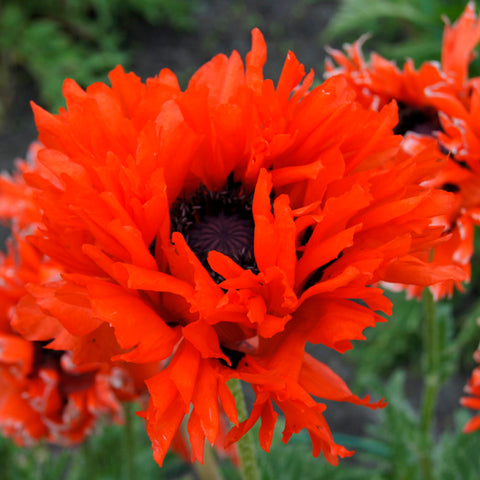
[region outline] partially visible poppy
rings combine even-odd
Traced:
[[[475,410],[480,410],[480,367],[477,366],[474,370],[464,390],[469,395],[461,399],[461,404],[466,407]],[[470,433],[479,429],[480,427],[480,415],[476,415],[469,420],[462,430],[466,433]],[[474,358],[477,363],[480,363],[480,350],[477,350],[474,354]]]
[[[0,207],[0,221],[9,225],[14,224],[14,229],[21,230],[31,228],[39,223],[41,219],[41,212],[31,197],[32,193],[32,189],[28,188],[23,180],[22,174],[31,169],[38,169],[37,155],[39,150],[44,147],[38,142],[33,142],[28,149],[26,160],[16,159],[15,164],[16,169],[12,177],[4,172],[0,177],[0,194],[1,198]]]
[[[122,420],[122,409],[119,398],[135,398],[136,392],[128,374],[120,366],[112,368],[108,363],[87,368],[75,366],[71,352],[49,348],[49,341],[63,330],[56,319],[44,317],[36,330],[29,330],[29,337],[41,337],[36,340],[27,339],[18,334],[10,325],[16,302],[26,292],[25,281],[34,281],[34,277],[46,279],[60,272],[49,262],[41,263],[41,255],[17,235],[16,241],[17,251],[10,250],[10,254],[1,258],[0,272],[2,281],[0,292],[1,301],[0,356],[0,428],[6,436],[10,436],[21,445],[28,445],[39,439],[45,439],[51,442],[66,445],[78,443],[91,431],[100,416],[109,416],[117,422]]]
[[[480,21],[476,16],[474,2],[469,2],[461,16],[452,26],[445,17],[445,23],[440,64],[434,61],[424,62],[417,70],[412,59],[407,59],[402,70],[394,63],[373,52],[367,62],[363,56],[362,47],[368,37],[364,36],[351,45],[345,44],[345,53],[336,49],[327,49],[330,57],[326,62],[326,71],[328,76],[339,74],[344,75],[357,92],[359,100],[369,108],[379,109],[393,99],[398,102],[400,109],[399,122],[395,130],[402,134],[408,131],[430,134],[441,127],[437,113],[441,112],[455,118],[460,107],[455,100],[468,101],[471,80],[468,76],[468,68],[475,55],[474,49],[480,40]]]
[[[59,281],[63,272],[61,266],[43,255],[25,239],[25,235],[40,227],[41,213],[33,197],[33,190],[27,186],[19,175],[11,177],[5,175],[0,178],[0,218],[12,227],[13,236],[7,242],[7,253],[0,256],[0,430],[21,445],[29,445],[40,439],[58,444],[69,445],[79,443],[92,431],[100,417],[108,417],[118,423],[123,419],[121,400],[136,400],[145,389],[143,379],[153,372],[147,368],[125,364],[112,364],[108,353],[104,355],[100,349],[105,348],[109,327],[105,325],[96,334],[104,337],[97,347],[95,335],[85,338],[77,338],[63,328],[57,319],[44,313],[40,304],[31,301],[30,286],[47,285]],[[31,145],[26,162],[18,161],[17,168],[24,173],[31,170],[43,171],[37,160],[37,153],[42,147],[38,142]],[[15,323],[15,311],[20,302],[27,314],[23,316],[21,323]],[[116,344],[117,352],[122,351],[110,332],[110,342]]]
[[[14,327],[21,332],[43,326],[36,313],[55,319],[68,334],[75,362],[80,365],[98,362],[97,350],[90,351],[82,342],[95,337],[97,347],[114,361],[138,364],[162,362],[158,372],[146,381],[150,397],[148,408],[140,414],[146,419],[155,459],[160,466],[186,415],[192,458],[202,461],[205,439],[214,445],[221,436],[222,411],[234,425],[227,437],[227,445],[235,442],[261,417],[260,444],[269,451],[277,416],[275,403],[285,414],[284,442],[305,427],[311,436],[314,456],[322,453],[332,464],[353,453],[336,444],[323,414],[327,406],[316,399],[348,402],[377,409],[386,403],[356,396],[326,364],[305,353],[307,342],[346,352],[365,330],[391,313],[391,304],[377,285],[381,281],[417,284],[423,287],[447,280],[462,281],[463,269],[429,262],[428,252],[446,238],[434,220],[449,213],[454,194],[423,185],[442,167],[433,142],[408,155],[400,147],[401,138],[392,131],[398,119],[396,105],[387,105],[378,112],[363,107],[344,78],[336,77],[311,90],[313,79],[290,51],[277,85],[262,76],[267,47],[260,32],[254,29],[245,67],[238,53],[217,56],[198,70],[184,92],[168,69],[143,84],[137,76],[118,67],[110,73],[111,87],[99,83],[82,90],[74,81],[66,81],[63,89],[68,107],[55,116],[33,106],[43,148],[37,155],[42,168],[23,174],[42,213],[41,226],[28,238],[32,245],[63,268],[60,280],[30,285],[15,310]],[[256,396],[249,418],[239,425],[235,403],[227,383],[234,378],[250,384]],[[56,336],[52,346],[65,348],[65,338]]]
[[[465,116],[467,106],[473,102],[475,79],[468,79],[468,67],[474,55],[474,48],[480,39],[480,20],[475,16],[475,4],[471,1],[455,25],[446,24],[444,32],[441,63],[425,62],[416,70],[412,60],[407,60],[402,69],[374,52],[369,62],[365,61],[361,49],[365,37],[346,47],[346,54],[337,50],[329,50],[332,59],[327,62],[328,75],[341,74],[356,90],[359,100],[369,108],[378,109],[393,100],[399,105],[399,119],[394,131],[405,136],[406,150],[412,144],[431,136],[439,140],[439,156],[447,155],[448,159],[443,169],[432,178],[430,185],[451,192],[456,196],[445,232],[449,239],[433,250],[433,261],[439,265],[448,265],[454,262],[470,277],[470,260],[473,250],[473,228],[480,223],[478,217],[480,181],[474,159],[462,154],[458,142],[447,137],[444,131],[450,132],[456,128],[459,119]],[[435,297],[439,298],[453,293],[454,288],[463,289],[461,283],[449,280],[431,287]],[[420,295],[422,288],[408,287],[411,294]]]

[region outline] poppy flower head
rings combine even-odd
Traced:
[[[480,368],[476,367],[473,371],[471,376],[467,384],[464,389],[465,393],[469,395],[462,398],[461,403],[463,406],[474,410],[480,410]],[[476,415],[470,419],[462,430],[466,433],[474,432],[480,428],[480,415]],[[474,358],[478,364],[480,360],[480,353],[478,349],[474,354]]]
[[[468,67],[473,57],[473,50],[480,39],[480,31],[474,4],[470,2],[459,19],[452,25],[446,20],[443,40],[441,64],[426,61],[417,70],[410,59],[405,63],[403,69],[374,53],[368,62],[364,60],[361,50],[363,39],[346,48],[346,54],[336,50],[330,50],[332,59],[327,62],[328,75],[342,74],[357,91],[359,100],[370,108],[377,109],[394,100],[399,107],[399,120],[394,132],[405,136],[404,144],[407,152],[413,143],[421,142],[426,138],[436,138],[439,143],[438,156],[447,155],[448,159],[442,171],[434,175],[428,184],[454,194],[455,200],[451,203],[452,208],[445,226],[445,241],[434,248],[433,261],[439,265],[456,264],[470,278],[470,260],[473,249],[473,228],[478,207],[478,179],[476,154],[468,155],[465,138],[470,137],[470,144],[478,143],[471,131],[468,109],[475,95],[474,80],[468,80]],[[463,290],[460,282],[448,282],[431,287],[437,299],[452,294],[455,289]],[[421,295],[422,288],[407,286],[409,293],[417,296]]]
[[[60,281],[63,270],[61,265],[44,256],[26,240],[25,235],[33,232],[40,227],[41,213],[35,201],[32,188],[28,187],[20,176],[9,177],[2,176],[0,196],[9,205],[1,213],[2,219],[11,221],[12,236],[7,242],[7,253],[0,255],[0,428],[5,435],[11,437],[20,445],[30,445],[40,439],[63,445],[71,445],[81,442],[94,428],[101,415],[118,422],[122,421],[122,408],[119,401],[136,399],[144,386],[137,382],[138,373],[122,366],[109,364],[110,358],[106,356],[106,362],[102,362],[100,356],[91,356],[95,349],[88,349],[88,343],[96,338],[78,339],[64,329],[58,319],[47,314],[38,303],[34,302],[35,286],[55,284]],[[49,174],[37,161],[37,155],[42,146],[36,142],[30,147],[27,162],[18,162],[19,169],[25,173],[33,170],[42,171],[48,178]],[[26,313],[19,322],[15,313],[20,304]],[[75,361],[84,357],[91,365],[84,364],[80,367]],[[44,302],[48,305],[48,298],[43,297]],[[78,350],[90,350],[87,354]]]
[[[36,441],[43,439],[55,444],[66,445],[76,444],[84,440],[85,436],[91,433],[100,416],[107,416],[118,422],[122,422],[122,408],[114,388],[113,373],[96,369],[88,371],[72,368],[68,353],[46,349],[45,342],[28,342],[15,335],[2,335],[2,344],[4,348],[0,360],[0,374],[2,389],[0,401],[0,427],[5,435],[11,437],[20,445],[30,445]],[[22,358],[24,351],[28,356],[30,361]],[[22,372],[17,369],[21,364]]]
[[[326,62],[327,76],[340,74],[345,76],[358,93],[360,101],[370,108],[378,109],[393,99],[400,104],[400,125],[405,115],[407,119],[417,115],[422,119],[426,117],[433,122],[433,126],[439,126],[438,116],[434,112],[441,112],[450,116],[456,116],[466,95],[470,82],[468,78],[468,68],[475,55],[474,49],[480,40],[480,24],[475,14],[475,2],[469,2],[459,19],[452,25],[448,18],[444,18],[445,23],[440,64],[436,62],[424,62],[417,70],[411,58],[407,60],[402,69],[376,53],[372,53],[369,61],[365,60],[361,49],[367,37],[365,35],[352,45],[346,45],[344,52],[334,49],[328,49],[330,56]]]
[[[465,272],[449,264],[439,266],[429,261],[429,251],[442,240],[443,228],[432,221],[449,213],[454,193],[428,187],[424,183],[441,169],[435,144],[421,145],[410,155],[400,148],[401,137],[392,132],[398,118],[396,105],[387,104],[377,112],[362,106],[345,77],[334,77],[312,89],[313,73],[309,74],[290,52],[277,85],[262,76],[267,50],[261,33],[255,29],[245,65],[237,52],[215,57],[194,75],[185,91],[181,91],[173,74],[165,70],[145,83],[118,67],[110,75],[112,87],[96,83],[84,91],[71,80],[63,86],[68,107],[55,116],[33,106],[43,148],[37,155],[42,166],[23,175],[42,213],[41,226],[28,238],[31,245],[61,267],[62,276],[54,281],[33,282],[16,307],[13,325],[25,338],[47,326],[59,328],[50,347],[71,352],[79,369],[101,364],[157,365],[157,370],[145,381],[151,398],[144,413],[155,457],[160,466],[186,415],[192,458],[202,461],[205,439],[214,445],[221,436],[221,419],[224,413],[234,425],[225,442],[232,445],[261,418],[260,441],[263,449],[269,450],[277,416],[274,404],[286,415],[285,441],[305,427],[312,438],[314,456],[322,453],[332,463],[352,453],[335,443],[323,413],[327,407],[316,399],[344,401],[373,408],[382,407],[385,402],[356,397],[339,377],[326,365],[305,352],[306,342],[323,345],[343,353],[371,327],[391,313],[391,305],[378,284],[382,282],[412,283],[423,287],[443,281],[462,281]],[[228,381],[233,378],[249,383],[256,397],[250,416],[240,423]]]
[[[121,406],[115,393],[112,371],[108,368],[78,368],[73,362],[71,352],[48,348],[50,341],[43,338],[61,334],[57,320],[42,316],[43,323],[33,330],[26,325],[21,326],[28,331],[27,337],[39,335],[40,340],[30,340],[19,334],[11,325],[16,302],[26,293],[24,282],[47,277],[46,273],[58,272],[46,261],[44,265],[38,260],[42,258],[17,235],[17,241],[24,248],[2,259],[2,286],[0,294],[3,300],[1,313],[2,321],[0,331],[0,428],[6,436],[12,437],[19,445],[29,445],[41,439],[64,445],[78,443],[90,432],[100,415],[108,415],[117,421],[121,421]],[[19,261],[23,254],[23,262]]]

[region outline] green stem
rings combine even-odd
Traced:
[[[256,457],[255,446],[252,434],[249,430],[242,438],[238,440],[237,445],[240,461],[240,468],[243,480],[260,480],[260,476]],[[241,422],[248,417],[247,410],[241,383],[239,379],[232,379],[227,383],[235,399],[239,422]]]
[[[97,463],[94,461],[92,461],[92,457],[91,438],[86,437],[81,446],[81,455],[74,455],[74,461],[76,465],[76,469],[81,472],[87,477],[96,478],[97,474]]]
[[[135,457],[133,424],[134,418],[134,406],[131,401],[124,403],[125,421],[125,426],[124,430],[125,434],[125,451],[126,473],[127,474],[126,478],[129,480],[135,480],[135,468],[134,461]]]
[[[436,317],[435,301],[432,294],[429,289],[425,289],[423,300],[425,313],[423,343],[424,389],[421,408],[420,426],[423,442],[423,447],[420,453],[420,461],[424,479],[429,480],[433,479],[433,464],[431,452],[433,443],[432,434],[432,426],[440,383],[440,377],[439,373],[440,363],[440,343],[441,343],[439,326]]]
[[[436,404],[438,392],[440,384],[438,379],[438,375],[434,374],[427,374],[424,383],[424,390],[422,402],[421,419],[421,430],[426,436],[430,436]]]

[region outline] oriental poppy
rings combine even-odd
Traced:
[[[470,278],[470,260],[473,250],[473,226],[479,224],[478,210],[480,203],[478,192],[480,188],[476,153],[469,154],[468,149],[463,141],[469,134],[468,127],[464,127],[465,117],[473,118],[467,111],[475,102],[478,79],[468,79],[468,67],[474,56],[474,48],[480,39],[480,20],[476,17],[474,2],[469,2],[461,16],[453,26],[447,23],[444,30],[441,63],[426,62],[416,70],[412,60],[407,60],[402,69],[374,52],[368,62],[364,60],[361,49],[365,37],[346,47],[346,53],[333,49],[329,50],[332,60],[327,61],[327,75],[342,74],[354,88],[361,103],[376,110],[394,99],[399,107],[399,120],[395,128],[395,132],[406,136],[405,143],[422,141],[426,137],[436,137],[439,141],[439,155],[447,155],[448,159],[443,169],[433,176],[430,185],[454,193],[455,197],[445,230],[450,238],[434,250],[434,263],[441,265],[457,264]],[[436,298],[452,294],[454,288],[463,289],[461,283],[449,280],[431,287]],[[413,295],[421,295],[422,288],[408,287]],[[475,125],[475,121],[469,121],[470,125]]]
[[[37,308],[70,333],[79,364],[93,361],[78,340],[112,327],[115,342],[109,334],[95,336],[105,356],[136,364],[162,362],[158,372],[146,381],[150,396],[148,409],[140,414],[146,419],[155,459],[160,465],[185,416],[190,413],[187,427],[194,459],[202,460],[205,439],[214,444],[219,439],[222,410],[235,425],[227,436],[227,445],[235,442],[261,417],[260,444],[268,451],[277,415],[273,403],[285,414],[284,442],[304,427],[312,438],[314,456],[322,452],[331,464],[352,453],[335,443],[323,413],[326,407],[313,397],[380,408],[386,403],[357,398],[328,366],[305,351],[306,343],[321,344],[343,353],[365,328],[385,319],[379,313],[390,314],[391,304],[377,285],[382,281],[430,285],[449,279],[462,281],[464,271],[454,266],[429,263],[429,251],[444,240],[443,231],[433,220],[449,213],[454,194],[423,185],[441,169],[434,141],[408,156],[400,147],[401,138],[392,131],[398,119],[395,104],[374,112],[355,101],[355,92],[343,77],[333,78],[311,90],[313,78],[290,51],[277,85],[262,76],[267,49],[261,33],[254,29],[252,47],[244,65],[238,53],[217,56],[199,69],[183,92],[171,71],[165,70],[145,83],[118,67],[110,73],[111,87],[99,82],[83,90],[71,79],[63,85],[67,107],[54,116],[33,105],[42,148],[38,153],[40,167],[23,174],[42,213],[41,226],[28,238],[32,245],[63,268],[60,280],[29,285],[29,294],[16,305],[15,328],[28,324],[28,313]],[[257,397],[248,419],[239,424],[234,399],[227,383],[232,378],[249,383]]]
[[[7,242],[8,252],[0,257],[0,430],[21,445],[29,445],[41,438],[56,444],[69,445],[81,442],[93,429],[100,417],[108,417],[117,422],[123,421],[121,400],[137,400],[145,388],[143,379],[152,374],[151,365],[111,364],[109,354],[104,355],[101,350],[107,343],[116,345],[117,351],[122,352],[107,324],[85,338],[75,337],[64,329],[55,317],[45,314],[40,303],[30,301],[40,286],[58,281],[63,271],[61,266],[43,255],[25,239],[25,235],[40,226],[41,213],[33,197],[33,190],[27,186],[19,175],[10,176],[0,177],[1,219],[11,223],[13,235]],[[24,173],[31,170],[43,171],[37,160],[37,152],[43,147],[37,142],[30,146],[26,162],[18,161],[17,168]],[[15,308],[21,302],[24,313],[21,324],[15,321]],[[96,337],[103,338],[96,346]],[[49,302],[44,294],[42,300]]]
[[[461,398],[461,404],[466,407],[477,410],[480,410],[480,368],[476,367],[472,373],[467,385],[465,387],[465,392],[470,396]],[[466,434],[477,430],[480,428],[480,416],[476,415],[465,425],[463,430]],[[477,350],[474,354],[474,358],[478,364],[480,361],[480,350]]]
[[[72,345],[71,336],[59,323],[57,319],[44,315],[38,305],[34,305],[19,327],[24,331],[25,337],[11,327],[12,317],[17,301],[27,293],[27,283],[51,280],[61,272],[57,267],[45,259],[19,235],[15,236],[15,247],[11,246],[9,254],[1,258],[0,273],[2,284],[0,291],[0,428],[6,436],[12,437],[19,445],[29,445],[41,438],[56,444],[69,445],[78,443],[92,431],[100,416],[107,416],[119,423],[122,419],[121,399],[136,399],[139,391],[132,378],[132,373],[120,365],[114,366],[107,362],[79,366],[75,364],[76,351],[65,351]],[[55,338],[55,345],[48,341]],[[84,340],[84,347],[88,347],[88,342]]]

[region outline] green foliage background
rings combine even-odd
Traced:
[[[323,38],[328,42],[338,40],[350,43],[367,32],[372,36],[369,48],[374,49],[389,59],[401,61],[408,57],[415,59],[417,66],[420,62],[432,60],[439,60],[443,26],[442,18],[457,19],[464,10],[466,2],[455,0],[370,0],[366,2],[362,0],[340,0],[338,11],[323,34]]]
[[[2,0],[0,7],[0,125],[5,116],[15,85],[15,74],[20,68],[29,73],[38,88],[41,100],[50,108],[57,108],[62,104],[61,89],[64,78],[75,78],[83,87],[99,80],[104,81],[108,72],[118,64],[129,66],[133,52],[127,46],[124,28],[133,15],[153,24],[163,24],[179,32],[193,28],[192,10],[196,1],[182,0],[40,0]]]

